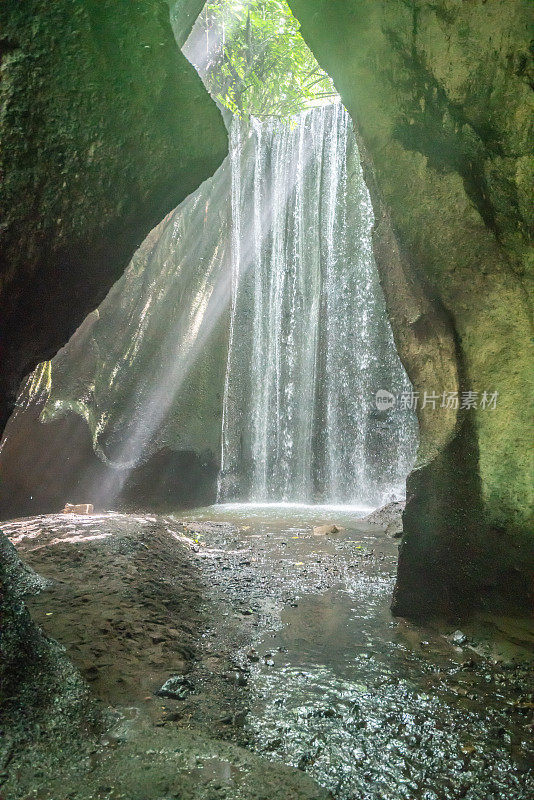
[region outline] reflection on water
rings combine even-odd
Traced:
[[[387,612],[387,596],[378,583],[359,583],[339,590],[301,598],[297,606],[284,609],[284,626],[274,639],[264,642],[273,652],[274,669],[261,664],[253,672],[253,708],[248,721],[255,745],[270,756],[306,770],[342,800],[357,798],[373,800],[433,800],[464,797],[476,800],[491,798],[528,798],[534,783],[526,774],[527,760],[519,726],[514,732],[513,712],[495,682],[500,676],[487,667],[482,669],[449,646],[438,630],[421,631],[406,623],[393,621]],[[517,677],[519,690],[525,674],[520,667]]]
[[[196,509],[192,512],[183,514],[180,518],[184,520],[205,521],[227,521],[235,524],[261,528],[265,526],[273,526],[280,529],[297,528],[305,530],[311,525],[319,525],[325,523],[335,523],[342,526],[350,527],[356,522],[372,512],[376,507],[368,505],[316,504],[288,503],[223,503]]]
[[[341,800],[525,800],[534,796],[534,758],[531,735],[533,626],[529,621],[483,618],[453,625],[442,622],[422,627],[390,615],[390,603],[395,577],[397,542],[360,520],[370,509],[268,504],[263,506],[227,505],[193,511],[189,516],[192,531],[195,521],[210,520],[213,526],[205,533],[207,549],[216,546],[224,572],[213,572],[212,580],[232,608],[251,608],[251,636],[260,618],[269,621],[254,640],[257,658],[247,665],[250,675],[243,700],[250,709],[244,724],[248,744],[268,758],[303,769]],[[334,536],[313,536],[312,526],[331,522],[345,529]],[[243,652],[245,661],[250,638]]]

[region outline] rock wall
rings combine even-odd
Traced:
[[[102,303],[89,315],[51,361],[42,363],[25,382],[0,444],[0,519],[61,510],[66,502],[91,502],[97,510],[121,507],[131,509],[175,508],[181,505],[206,505],[216,500],[231,296],[231,238],[230,167],[228,157],[213,175],[154,227]]]
[[[195,72],[179,50],[172,34],[168,4],[160,0],[85,0],[57,0],[53,4],[42,0],[6,0],[0,7],[1,110],[0,125],[0,168],[3,177],[2,222],[0,229],[0,349],[2,372],[0,383],[0,429],[6,424],[21,378],[41,360],[51,357],[88,313],[102,300],[150,229],[217,168],[227,151],[227,138],[222,119]]]
[[[40,361],[51,357],[104,297],[150,229],[217,168],[228,150],[223,120],[195,72],[179,51],[170,26],[168,5],[162,0],[62,0],[5,0],[0,5],[0,172],[2,176],[0,243],[0,432],[11,412],[21,379]],[[85,685],[55,642],[47,639],[33,623],[24,604],[27,575],[12,548],[0,532],[0,586],[2,715],[6,723],[0,757],[3,770],[22,741],[52,738],[65,754],[75,748],[76,734],[96,717]]]
[[[177,451],[167,447],[158,450],[134,469],[121,470],[103,462],[94,452],[91,433],[83,417],[71,411],[44,424],[40,418],[44,403],[39,402],[11,416],[6,427],[0,462],[0,521],[44,513],[59,513],[66,503],[93,503],[97,512],[111,508],[126,511],[154,510],[169,511],[180,507],[208,505],[216,501],[218,462],[212,452],[196,452],[191,449]]]
[[[184,45],[197,19],[205,4],[206,0],[168,0],[170,8],[171,22],[176,40],[180,48]]]
[[[330,73],[357,126],[366,154],[366,174],[377,214],[375,252],[400,354],[419,397],[421,447],[417,466],[408,481],[408,498],[394,607],[397,613],[450,612],[468,600],[521,605],[526,600],[533,555],[532,522],[532,463],[529,431],[532,364],[529,255],[533,216],[528,200],[534,170],[531,115],[533,73],[530,46],[530,4],[524,0],[439,0],[432,2],[421,0],[289,0],[305,38],[322,66]],[[449,409],[422,407],[423,393],[476,392],[477,408]],[[496,409],[481,407],[483,393],[499,392]]]

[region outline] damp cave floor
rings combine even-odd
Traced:
[[[534,662],[534,630],[529,621],[479,616],[459,625],[443,622],[421,625],[391,616],[389,609],[399,543],[382,529],[351,518],[282,516],[217,513],[211,509],[179,515],[118,514],[40,516],[1,524],[25,562],[50,581],[49,587],[26,602],[35,621],[62,646],[89,685],[105,716],[104,730],[83,740],[76,763],[62,763],[50,742],[10,755],[9,769],[2,772],[1,796],[15,800],[100,800],[106,798],[136,800],[278,800],[334,797],[338,800],[490,800],[521,800],[534,795],[532,732],[532,666]],[[326,537],[313,535],[313,524],[336,523],[343,529]],[[174,675],[173,696],[155,694]]]

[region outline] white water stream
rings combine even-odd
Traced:
[[[250,128],[235,120],[231,132],[232,218],[232,256],[233,282],[230,343],[224,400],[222,459],[219,498],[260,502],[277,501],[379,504],[393,494],[399,495],[415,454],[416,423],[409,411],[378,412],[374,400],[378,388],[398,395],[410,387],[394,345],[372,253],[373,210],[363,176],[351,120],[341,103],[305,111],[290,125],[283,121],[252,122]]]

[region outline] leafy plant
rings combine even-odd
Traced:
[[[208,0],[196,24],[184,51],[197,68],[211,93],[221,104],[237,115],[253,115],[260,118],[271,115],[289,117],[310,106],[325,102],[337,96],[331,79],[320,67],[300,34],[298,23],[284,0],[246,0],[240,3],[233,0]]]

